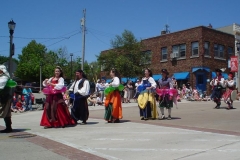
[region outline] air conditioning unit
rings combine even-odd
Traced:
[[[178,58],[179,56],[179,52],[173,52],[175,53],[171,53],[170,56],[171,59]]]

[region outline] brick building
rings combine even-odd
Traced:
[[[158,80],[161,76],[161,69],[166,68],[169,72],[171,76],[176,78],[179,86],[180,87],[185,83],[189,82],[191,86],[195,86],[198,90],[210,92],[210,87],[208,81],[212,79],[215,74],[215,68],[228,68],[228,59],[231,54],[234,53],[235,39],[233,35],[216,30],[210,27],[200,26],[192,28],[171,33],[163,34],[159,36],[154,37],[142,40],[144,44],[144,51],[151,56],[151,67],[150,67],[154,74],[153,79]],[[227,74],[225,72],[224,76],[227,78]]]

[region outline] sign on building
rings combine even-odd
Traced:
[[[231,56],[230,60],[231,72],[238,72],[238,56]]]

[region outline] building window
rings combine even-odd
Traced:
[[[214,56],[218,58],[224,58],[224,46],[223,45],[215,44],[214,45]]]
[[[209,50],[210,46],[210,42],[205,42],[204,45],[204,55],[210,56],[210,51]]]
[[[228,55],[232,55],[233,53],[233,48],[232,47],[228,47],[228,51],[227,49]]]
[[[165,47],[161,49],[162,60],[167,60],[167,48]]]
[[[179,58],[186,57],[186,44],[182,44],[180,45],[176,45],[172,46],[172,51],[176,58]]]
[[[186,55],[186,45],[184,44],[182,45],[180,45],[179,48],[180,52],[180,56],[178,57],[185,57]]]
[[[199,43],[197,42],[193,42],[192,45],[192,56],[198,56],[199,52],[198,54],[199,50],[198,52],[199,48]]]
[[[151,50],[147,50],[147,51],[142,52],[141,60],[140,61],[140,65],[151,64],[152,57],[152,53]]]

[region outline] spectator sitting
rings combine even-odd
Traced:
[[[178,90],[177,101],[180,102],[181,102],[181,89],[179,88]]]
[[[89,107],[90,106],[95,106],[96,102],[96,101],[92,94],[88,97],[87,102]]]
[[[102,96],[100,95],[98,95],[96,101],[97,104],[99,105],[103,105],[103,103],[100,97]]]
[[[16,113],[17,111],[15,105],[14,106],[12,102],[11,107],[11,112],[12,112]]]
[[[15,106],[15,109],[21,113],[24,112],[24,102],[22,102],[21,98],[21,94],[20,96],[19,94],[18,101]]]
[[[202,96],[202,100],[205,101],[210,101],[211,100],[210,97],[209,95],[208,97],[206,93],[208,92],[204,91]]]
[[[69,102],[70,97],[69,99],[69,91],[67,91],[63,94],[63,98],[67,106],[69,107],[70,103]]]

